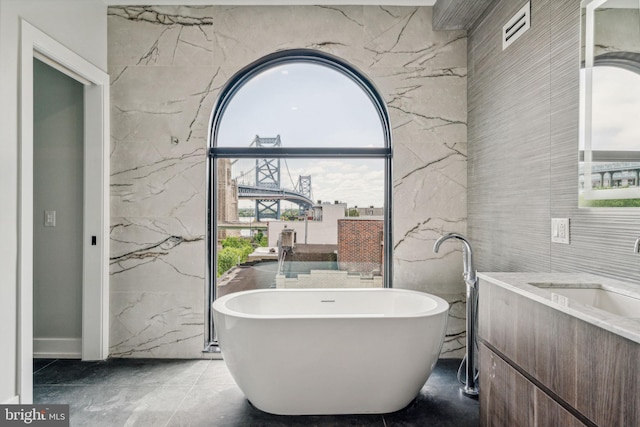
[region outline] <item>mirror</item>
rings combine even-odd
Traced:
[[[579,203],[580,207],[640,207],[640,0],[588,0],[583,2],[582,27],[582,64],[580,72]]]

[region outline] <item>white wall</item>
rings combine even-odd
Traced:
[[[296,240],[298,244],[305,244],[305,228],[307,236],[306,244],[328,244],[337,245],[337,220],[345,218],[346,204],[321,204],[322,214],[322,220],[309,220],[305,225],[305,221],[268,221],[268,245],[271,247],[276,247],[282,230],[286,228],[296,230]]]
[[[18,203],[18,154],[19,150],[18,127],[18,85],[20,80],[19,65],[20,17],[24,19],[105,71],[107,67],[107,16],[106,7],[101,0],[0,0],[0,7],[0,108],[0,192],[1,207],[0,212],[0,323],[0,340],[3,344],[0,348],[0,402],[6,402],[17,395],[17,335],[17,300],[18,226],[19,222]]]

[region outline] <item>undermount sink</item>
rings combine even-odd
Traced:
[[[568,306],[573,301],[605,311],[621,317],[640,319],[640,295],[633,296],[620,293],[609,289],[604,289],[600,284],[581,284],[573,286],[569,284],[531,283],[531,285],[548,290],[551,294],[551,300],[559,305]]]

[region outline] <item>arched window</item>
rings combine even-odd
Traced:
[[[392,242],[391,223],[391,135],[388,113],[383,99],[370,80],[348,63],[331,55],[313,50],[300,49],[281,51],[267,56],[249,65],[234,75],[222,89],[213,110],[210,125],[208,171],[208,308],[215,298],[235,291],[273,287],[390,287]],[[210,324],[209,344],[215,343],[212,324]]]

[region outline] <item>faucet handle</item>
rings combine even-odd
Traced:
[[[468,257],[469,255],[468,250],[466,245],[462,245],[463,259],[463,267],[465,278],[465,279],[468,277],[466,277],[469,273],[469,269],[474,267],[468,265]]]

